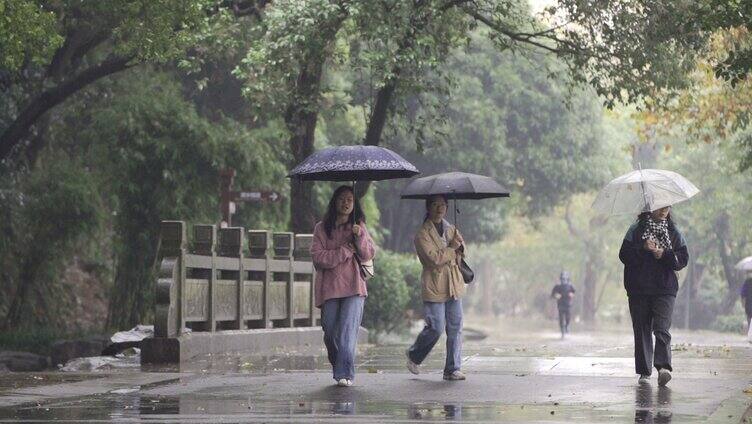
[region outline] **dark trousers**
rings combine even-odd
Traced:
[[[658,295],[654,296],[629,296],[629,306],[633,327],[635,348],[634,352],[636,374],[650,375],[654,365],[656,369],[667,369],[672,372],[671,361],[671,336],[669,332],[675,299],[672,295]],[[653,334],[655,338],[655,348],[653,341]]]
[[[559,323],[562,334],[568,333],[568,326],[570,322],[570,310],[568,307],[564,308],[559,306],[558,310],[559,314]]]

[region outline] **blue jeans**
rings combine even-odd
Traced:
[[[460,369],[461,365],[462,321],[463,316],[461,299],[451,299],[445,302],[424,302],[425,326],[408,352],[410,359],[417,364],[422,363],[439,339],[442,333],[446,330],[447,338],[447,352],[444,373],[449,374]]]
[[[333,368],[333,379],[338,380],[344,378],[354,380],[354,366],[359,329],[361,322],[365,298],[357,295],[350,297],[331,299],[325,301],[321,309],[321,323],[324,334],[324,342],[327,349],[328,358]]]

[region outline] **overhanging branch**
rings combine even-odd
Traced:
[[[463,9],[467,14],[485,25],[491,29],[515,41],[532,45],[555,54],[562,54],[568,51],[550,46],[534,40],[532,39],[537,36],[536,34],[516,32],[504,27],[498,23],[483,15],[477,11],[466,7]],[[544,32],[539,35],[545,34],[547,32]],[[561,41],[557,39],[553,39],[556,41]]]
[[[86,86],[102,78],[124,70],[133,65],[128,64],[133,57],[122,57],[114,56],[81,72],[74,77],[59,84],[41,93],[25,107],[14,121],[0,136],[0,160],[5,160],[10,156],[14,148],[25,139],[34,123],[44,114]]]

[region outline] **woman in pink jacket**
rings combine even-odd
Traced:
[[[316,224],[311,251],[313,262],[316,269],[315,284],[315,305],[321,309],[321,321],[329,360],[333,368],[333,377],[339,386],[352,386],[354,377],[354,367],[357,339],[367,292],[366,281],[358,263],[374,258],[375,246],[365,226],[365,217],[351,186],[340,186],[334,193],[329,203],[327,211],[322,221]]]

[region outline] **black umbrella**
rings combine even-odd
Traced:
[[[443,195],[451,199],[481,199],[499,197],[509,197],[511,193],[490,177],[475,174],[460,172],[450,172],[420,178],[416,179],[409,183],[401,193],[401,198],[406,199],[425,199],[435,195]]]
[[[408,178],[420,173],[416,167],[396,153],[386,148],[375,146],[356,145],[358,146],[339,146],[326,148],[312,154],[290,172],[287,176],[306,181],[314,180],[321,181],[372,181],[401,178]]]
[[[442,195],[455,200],[454,222],[456,226],[456,199],[481,199],[499,197],[509,197],[511,193],[490,177],[475,174],[460,172],[449,172],[415,179],[407,185],[400,195],[402,199],[426,199],[436,195]]]

